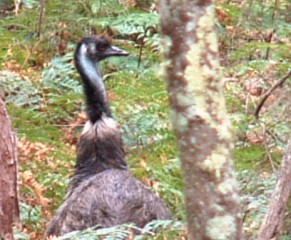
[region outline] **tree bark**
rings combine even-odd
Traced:
[[[268,210],[266,214],[263,222],[260,228],[258,236],[258,240],[275,240],[279,239],[281,232],[282,227],[283,219],[287,205],[291,190],[291,138],[289,141],[284,155],[282,161],[279,171],[278,178],[274,191],[272,195]]]
[[[0,98],[0,193],[0,238],[7,240],[13,239],[13,222],[15,223],[19,222],[19,214],[17,180],[17,168],[16,145],[16,137],[14,133],[11,129],[11,125],[3,102]]]
[[[185,185],[185,196],[188,224],[188,234],[190,240],[206,240],[210,239],[223,240],[241,239],[241,221],[239,215],[239,198],[230,151],[232,139],[229,128],[229,122],[225,107],[225,103],[222,91],[217,39],[214,28],[214,0],[160,0],[161,30],[162,29],[165,61],[164,66],[164,76],[167,82],[171,111],[171,119],[178,143]]]

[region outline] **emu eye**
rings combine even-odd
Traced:
[[[98,45],[97,47],[98,51],[104,51],[106,49],[106,45],[105,45],[101,44],[103,45]]]

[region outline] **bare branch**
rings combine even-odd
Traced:
[[[254,115],[255,115],[256,119],[260,118],[259,117],[259,113],[265,102],[268,98],[277,88],[282,86],[287,79],[291,77],[291,71],[289,71],[285,76],[271,87],[263,96],[259,104],[258,105]]]

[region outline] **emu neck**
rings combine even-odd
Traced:
[[[75,167],[75,171],[71,180],[70,185],[71,190],[78,186],[80,182],[84,181],[94,175],[106,170],[115,169],[127,170],[127,166],[121,133],[117,124],[112,117],[107,100],[106,90],[103,81],[100,71],[96,63],[86,55],[86,46],[78,46],[75,56],[76,67],[81,76],[83,81],[84,91],[86,98],[87,112],[89,120],[84,127],[77,149],[77,162]]]
[[[81,76],[83,82],[85,97],[86,95],[86,100],[87,110],[88,116],[91,122],[94,123],[102,117],[102,114],[111,117],[111,112],[109,107],[105,88],[101,73],[99,69],[97,64],[85,54],[85,46],[81,46],[75,57],[76,67]]]
[[[75,172],[71,181],[70,187],[71,189],[77,187],[79,183],[90,177],[106,170],[113,169],[128,170],[127,166],[120,129],[114,119],[107,117],[103,115],[100,120],[93,124],[89,121],[85,125],[78,145],[77,152],[77,163],[75,167]]]

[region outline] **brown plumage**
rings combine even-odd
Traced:
[[[57,211],[55,215],[48,225],[45,235],[46,237],[52,235],[60,236],[72,231],[85,229],[92,226],[109,227],[125,223],[135,223],[138,227],[142,227],[147,223],[156,219],[170,219],[171,215],[164,202],[143,184],[132,176],[128,168],[123,147],[121,132],[117,124],[113,118],[108,104],[106,92],[100,71],[96,63],[107,57],[114,56],[126,56],[128,53],[118,48],[113,46],[104,38],[95,38],[91,37],[82,39],[75,52],[75,61],[76,67],[82,78],[86,100],[87,112],[89,120],[85,125],[78,146],[77,161],[74,173],[71,180],[68,193],[63,203]]]

